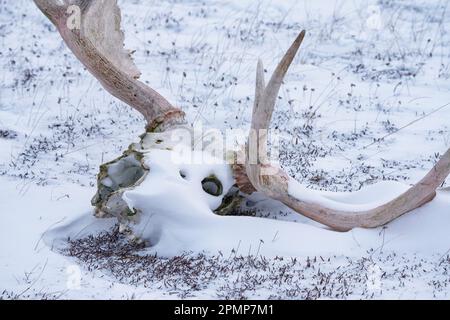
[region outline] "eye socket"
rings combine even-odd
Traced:
[[[217,197],[222,195],[223,193],[223,186],[219,179],[215,176],[211,176],[206,178],[202,181],[202,187],[205,192],[213,196]]]
[[[180,171],[180,176],[184,179],[188,178],[187,177],[186,171],[185,173],[182,169],[182,171]]]

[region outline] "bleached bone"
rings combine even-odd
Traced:
[[[386,224],[402,215],[415,209],[433,200],[436,195],[436,189],[441,187],[450,173],[450,148],[440,160],[422,180],[401,195],[386,203],[379,205],[368,204],[364,205],[345,205],[334,201],[302,186],[279,168],[271,166],[266,160],[266,155],[260,155],[260,162],[256,164],[247,161],[246,170],[249,180],[256,189],[269,197],[280,201],[297,212],[336,230],[344,231],[359,227],[364,228],[375,228]],[[304,30],[297,38],[285,55],[276,69],[267,87],[265,87],[264,75],[262,62],[258,61],[255,100],[252,122],[252,131],[260,133],[258,139],[259,145],[266,145],[266,133],[269,128],[279,91],[284,78],[301,45],[305,35]]]
[[[173,106],[156,91],[139,81],[140,72],[136,67],[129,51],[124,49],[124,32],[120,29],[121,19],[121,12],[116,0],[34,0],[39,9],[43,12],[56,27],[68,47],[78,59],[102,85],[107,91],[141,113],[147,121],[147,132],[158,132],[170,129],[185,124],[185,115],[183,111]],[[126,219],[132,213],[123,200],[122,195],[125,189],[141,182],[149,169],[142,165],[142,154],[131,146],[122,157],[101,166],[98,178],[98,191],[92,202],[96,207],[96,216],[101,217],[115,215],[121,220]],[[114,176],[110,175],[111,170],[117,173],[117,168],[123,171]],[[72,17],[76,23],[69,23]]]
[[[52,22],[56,27],[67,45],[78,59],[100,82],[109,93],[135,109],[145,117],[149,130],[162,130],[174,124],[184,123],[184,113],[172,105],[156,91],[139,81],[140,74],[131,57],[131,53],[124,49],[124,34],[120,28],[121,18],[121,13],[116,0],[33,0],[40,9]],[[69,25],[68,20],[72,14],[81,14],[79,18],[80,25]],[[74,5],[80,12],[69,10]]]
[[[137,80],[140,74],[127,51],[123,48],[124,36],[120,28],[121,18],[117,0],[34,0],[43,13],[54,23],[66,43],[73,53],[100,82],[106,90],[141,113],[147,121],[147,133],[143,135],[140,143],[132,145],[120,158],[102,166],[98,179],[98,192],[93,201],[98,216],[116,216],[122,224],[128,224],[136,234],[155,244],[163,238],[170,239],[178,236],[172,227],[177,224],[181,228],[194,228],[200,232],[184,233],[193,237],[206,229],[210,229],[212,225],[198,223],[203,219],[214,219],[215,223],[222,221],[213,215],[213,211],[227,212],[240,199],[231,186],[236,183],[244,193],[259,191],[272,198],[280,201],[302,214],[336,230],[347,230],[358,227],[372,228],[382,225],[432,200],[438,187],[444,182],[450,171],[450,150],[446,154],[422,181],[396,198],[383,204],[350,205],[337,194],[317,193],[302,187],[279,168],[272,166],[267,160],[265,154],[266,138],[277,96],[284,77],[305,36],[305,31],[300,34],[279,65],[269,83],[265,85],[262,62],[258,62],[255,102],[252,123],[252,133],[258,133],[259,163],[248,162],[244,165],[237,163],[231,166],[227,164],[195,166],[189,165],[182,166],[174,165],[171,161],[175,146],[170,137],[178,129],[192,130],[185,124],[183,112],[172,105],[154,90]],[[185,206],[174,206],[172,190],[197,190],[191,197],[182,197]],[[80,12],[79,26],[67,24],[73,11],[71,6],[76,6]],[[184,210],[188,211],[184,217],[174,210]],[[165,212],[163,216],[156,214],[157,210]],[[233,190],[227,196],[227,189]],[[189,240],[182,238],[179,243]]]

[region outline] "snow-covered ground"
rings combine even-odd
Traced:
[[[155,256],[139,246],[128,243],[117,231],[114,220],[95,220],[90,201],[96,190],[96,176],[99,165],[117,157],[143,132],[144,121],[132,109],[111,97],[68,51],[57,32],[29,0],[0,1],[0,298],[122,298],[126,299],[159,298],[357,298],[450,298],[450,192],[442,190],[433,202],[380,229],[335,233],[322,228],[277,203],[256,195],[243,214],[258,216],[237,219],[254,219],[255,230],[247,230],[246,239],[254,237],[254,248],[240,247],[239,224],[234,229],[229,217],[223,229],[203,238],[189,243],[184,254],[162,258],[168,251]],[[378,199],[392,196],[394,180],[406,184],[416,183],[450,146],[450,0],[365,1],[329,0],[301,1],[294,0],[274,1],[219,0],[213,1],[120,1],[127,48],[136,50],[135,59],[145,81],[186,112],[190,121],[224,130],[234,128],[248,129],[252,109],[256,60],[261,57],[269,74],[301,28],[308,31],[306,40],[286,79],[280,95],[273,124],[283,135],[280,158],[283,167],[305,185],[322,191],[359,192],[360,199]],[[265,230],[274,230],[265,242],[257,235]]]

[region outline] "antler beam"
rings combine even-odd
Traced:
[[[170,103],[156,91],[136,79],[141,75],[131,57],[130,52],[124,49],[124,35],[120,28],[121,18],[120,9],[117,4],[117,0],[34,0],[39,9],[49,18],[56,27],[67,45],[78,59],[103,86],[111,94],[135,109],[143,115],[147,121],[149,131],[162,130],[166,127],[184,122],[184,113]],[[81,15],[74,20],[79,22],[79,25],[70,25],[68,21],[71,15]]]
[[[256,139],[259,158],[256,162],[249,158],[252,154],[248,151],[246,165],[234,165],[236,181],[242,191],[251,193],[256,189],[269,197],[280,201],[299,213],[334,229],[344,231],[359,227],[369,228],[381,226],[412,210],[424,205],[435,197],[436,191],[445,181],[450,172],[450,149],[446,152],[432,170],[418,183],[398,197],[382,205],[344,205],[324,196],[318,195],[302,186],[279,168],[271,165],[267,159],[266,145],[267,135],[280,88],[284,78],[305,37],[305,31],[302,31],[284,56],[267,85],[265,85],[263,63],[258,61],[255,100],[252,121],[252,128],[248,146],[252,148],[251,142],[256,133]],[[88,70],[98,79],[106,90],[141,113],[147,121],[149,131],[163,131],[184,123],[185,114],[180,109],[175,107],[157,92],[138,80],[140,73],[133,61],[129,52],[124,49],[124,35],[120,28],[121,14],[116,0],[33,0],[56,27],[67,45]]]
[[[245,167],[248,178],[256,190],[265,194],[269,197],[278,200],[302,215],[339,231],[346,231],[356,228],[373,228],[381,226],[431,201],[436,195],[436,190],[443,184],[450,173],[450,150],[448,150],[434,167],[423,179],[400,196],[385,204],[371,208],[369,204],[364,210],[359,206],[348,205],[344,206],[324,197],[318,195],[302,186],[279,168],[271,166],[267,161],[266,155],[260,155],[259,163],[252,163],[247,157],[247,163]],[[255,100],[252,122],[252,132],[259,132],[258,141],[260,151],[262,145],[266,145],[267,132],[269,128],[280,87],[288,69],[297,53],[306,33],[302,31],[290,48],[276,69],[269,84],[265,88],[262,62],[258,61]]]

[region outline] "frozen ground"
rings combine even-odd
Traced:
[[[248,257],[242,248],[236,252],[195,252],[167,259],[143,255],[141,249],[130,245],[116,233],[114,221],[94,221],[89,200],[95,192],[96,175],[99,165],[120,155],[143,132],[143,121],[134,111],[110,97],[70,54],[53,28],[31,2],[0,0],[0,298],[287,298],[450,298],[450,195],[443,190],[434,202],[382,229],[368,231],[356,230],[344,236],[353,239],[359,253],[321,243],[293,243],[288,251],[296,252],[295,257],[274,258]],[[281,93],[273,125],[284,134],[281,162],[286,170],[310,188],[333,191],[356,191],[375,182],[394,180],[409,184],[418,181],[450,145],[450,1],[224,1],[137,1],[121,1],[128,48],[136,50],[136,60],[145,81],[187,112],[189,119],[224,130],[231,128],[248,128],[253,100],[256,59],[261,57],[269,73],[300,29],[308,29],[308,35],[299,58],[294,62]],[[280,220],[307,222],[280,205],[255,197],[257,205],[244,213]],[[44,234],[72,220],[79,221],[79,234],[70,234],[70,245],[64,249],[50,246]],[[360,243],[369,233],[372,240],[367,244]],[[93,237],[79,237],[95,230]]]

